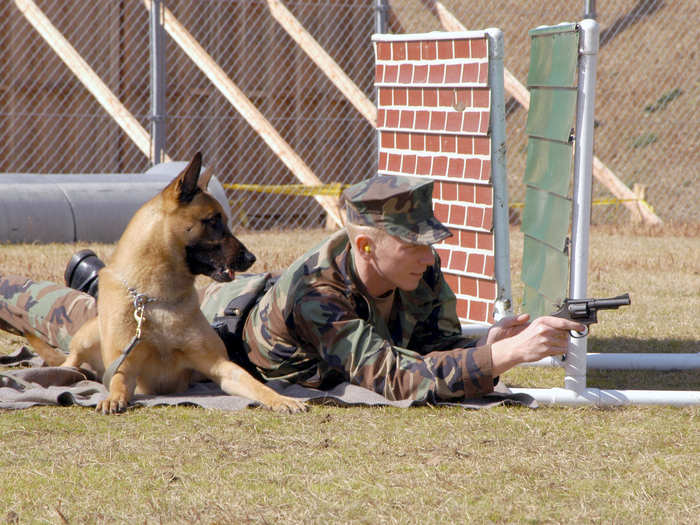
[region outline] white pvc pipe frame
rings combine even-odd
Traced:
[[[700,354],[587,354],[587,337],[571,339],[566,361],[553,358],[544,359],[529,366],[565,366],[565,388],[538,389],[534,388],[512,388],[513,393],[526,393],[542,404],[561,404],[571,406],[663,405],[684,406],[700,404],[700,391],[623,390],[586,388],[586,368],[673,370],[700,368]],[[596,69],[600,26],[593,20],[587,19],[580,22],[579,89],[576,127],[573,224],[572,229],[572,267],[569,293],[571,298],[586,298],[592,177],[593,127]],[[507,219],[507,195],[505,191],[497,195],[499,179],[494,172],[494,230],[496,241],[496,267],[499,294],[495,313],[502,315],[509,313],[510,305],[498,301],[510,296],[510,276]],[[492,106],[499,103],[503,97],[502,35],[499,30],[488,30],[492,49],[498,50],[489,56],[492,96]],[[492,135],[492,161],[496,170],[505,172],[505,151],[500,149],[500,142]],[[488,325],[463,326],[464,334],[483,335],[488,329]],[[501,285],[507,286],[508,295],[501,296]],[[505,125],[501,134],[505,145]],[[505,228],[499,223],[505,218]],[[495,122],[494,131],[499,132]]]

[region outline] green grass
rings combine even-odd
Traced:
[[[478,411],[426,407],[409,409],[315,406],[305,415],[280,415],[257,409],[230,413],[189,407],[141,408],[111,418],[81,407],[42,407],[0,413],[0,523],[594,523],[697,523],[700,507],[697,496],[700,483],[700,408],[632,407],[609,409],[552,407],[535,410],[503,407]],[[698,352],[700,324],[695,313],[700,311],[700,236],[696,227],[661,230],[628,230],[624,235],[612,229],[593,229],[589,283],[591,296],[608,296],[628,291],[633,299],[631,307],[601,314],[589,340],[590,351]],[[0,270],[59,281],[70,254],[79,247],[71,245],[29,246],[0,246]],[[325,235],[323,231],[244,233],[240,237],[260,258],[253,271],[282,267]],[[589,371],[589,385],[602,387],[700,389],[698,371],[657,373]],[[563,386],[561,370],[518,368],[505,374],[506,383],[517,386]],[[522,247],[521,234],[511,231],[514,299],[520,301],[519,269]],[[11,352],[23,339],[0,332],[0,352]],[[113,247],[96,244],[96,251],[107,258]]]

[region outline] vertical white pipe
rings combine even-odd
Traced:
[[[585,19],[580,24],[578,88],[574,167],[574,192],[571,253],[571,270],[569,296],[574,299],[586,298],[587,293],[587,283],[590,217],[591,213],[593,142],[594,134],[594,113],[596,68],[599,34],[599,26],[595,20]],[[579,393],[586,389],[586,367],[587,337],[570,339],[569,348],[564,364],[566,388]]]
[[[506,167],[505,99],[504,94],[504,55],[503,32],[497,28],[490,28],[485,30],[489,43],[489,85],[491,92],[490,126],[491,140],[491,181],[493,189],[493,217],[495,264],[495,274],[497,289],[496,301],[494,307],[494,317],[496,321],[512,312],[512,302],[509,245],[509,222]]]

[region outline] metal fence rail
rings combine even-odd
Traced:
[[[6,0],[0,4],[0,172],[68,173],[143,172],[155,161],[160,147],[169,158],[183,160],[199,149],[224,183],[270,185],[299,183],[299,175],[265,132],[261,135],[207,75],[201,60],[194,61],[152,15],[149,0]],[[298,0],[155,0],[155,10],[166,8],[274,130],[308,171],[323,183],[351,183],[376,172],[377,148],[375,128],[299,45],[270,10],[280,3],[368,98],[374,102],[372,46],[369,39],[384,15],[389,32],[424,32],[443,29],[427,0]],[[664,221],[700,223],[698,117],[700,78],[694,48],[698,10],[694,2],[669,3],[658,0],[615,0],[598,5],[597,19],[601,27],[597,93],[595,154],[629,187],[633,187]],[[584,2],[444,1],[440,3],[469,29],[500,27],[505,33],[505,67],[524,82],[528,63],[528,29],[541,25],[582,19]],[[327,211],[310,197],[235,189],[229,195],[240,224],[252,228],[324,225]],[[524,199],[523,175],[526,155],[525,110],[510,99],[506,123],[509,194],[515,205]],[[81,79],[31,22],[27,6],[35,6],[69,45],[68,57],[78,56],[100,81]],[[630,215],[605,186],[595,182],[593,222],[627,222]],[[145,130],[148,143],[139,145],[119,123]],[[154,91],[162,98],[151,100],[152,64],[161,64]],[[95,93],[112,94],[121,106],[99,102]]]

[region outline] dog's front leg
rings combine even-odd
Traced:
[[[118,372],[114,374],[108,386],[109,392],[108,397],[99,402],[96,407],[97,411],[103,414],[117,414],[125,411],[134,392],[136,385],[136,377],[130,374],[128,370],[124,370],[120,369]],[[122,366],[126,366],[126,361]]]

